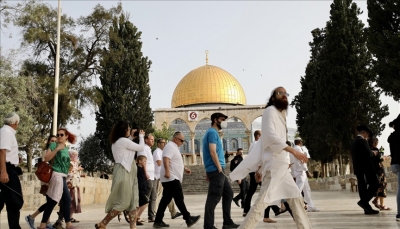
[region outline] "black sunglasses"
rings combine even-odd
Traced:
[[[183,142],[185,141],[177,137],[176,138],[181,141],[182,144]]]
[[[63,137],[65,135],[63,134],[57,134],[57,137]]]

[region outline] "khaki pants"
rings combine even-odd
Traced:
[[[155,212],[157,212],[158,207],[160,200],[162,196],[163,191],[163,187],[160,181],[160,179],[157,179],[156,182],[156,187],[157,192],[156,205]],[[168,208],[171,215],[171,217],[175,216],[177,212],[175,208],[175,204],[173,198],[172,201],[169,203]]]
[[[271,174],[268,170],[263,179],[261,188],[257,199],[254,204],[251,208],[246,217],[238,229],[252,229],[256,227],[259,221],[263,216],[264,210],[268,204],[264,203],[264,198],[271,180]],[[291,198],[286,200],[287,201],[292,211],[294,220],[295,220],[298,229],[310,229],[311,227],[308,216],[304,208],[303,198]]]

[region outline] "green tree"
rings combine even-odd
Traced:
[[[97,100],[95,88],[93,87],[92,82],[97,73],[99,65],[98,60],[102,53],[102,49],[106,44],[108,40],[108,30],[114,15],[118,15],[121,10],[121,3],[119,5],[108,10],[99,5],[96,6],[91,14],[87,16],[83,16],[76,20],[63,14],[61,18],[60,47],[60,74],[58,116],[59,124],[64,126],[69,122],[74,122],[82,117],[80,110],[84,107],[91,104],[96,104]],[[32,51],[33,57],[26,60],[23,69],[28,75],[39,78],[44,77],[51,77],[53,81],[45,80],[38,80],[38,82],[44,82],[43,88],[46,88],[45,94],[46,101],[45,105],[50,113],[52,113],[53,107],[53,102],[54,84],[49,82],[54,82],[57,44],[57,10],[48,4],[31,1],[27,1],[23,8],[14,21],[14,24],[22,29],[22,46]]]
[[[379,99],[381,92],[371,83],[374,79],[371,69],[371,55],[366,46],[366,39],[364,25],[358,18],[361,12],[357,5],[350,0],[334,0],[330,12],[330,18],[324,30],[313,30],[314,41],[310,43],[312,55],[306,70],[306,76],[301,80],[302,86],[302,91],[295,99],[293,103],[298,111],[297,122],[300,134],[306,141],[312,157],[327,162],[342,155],[349,156],[349,147],[352,140],[356,135],[356,126],[360,124],[366,124],[371,126],[376,134],[380,134],[384,127],[380,120],[388,114],[388,107],[382,105]]]
[[[314,160],[322,161],[323,163],[327,163],[327,155],[319,153],[321,152],[325,152],[328,147],[326,141],[320,141],[319,137],[324,135],[324,118],[316,118],[320,115],[318,112],[318,108],[316,105],[316,99],[317,79],[319,75],[319,70],[318,63],[321,51],[323,47],[323,43],[325,36],[325,29],[317,29],[312,30],[313,41],[309,43],[311,50],[311,55],[310,60],[306,67],[305,76],[301,77],[300,81],[302,89],[298,95],[296,95],[292,103],[297,112],[296,120],[298,127],[298,133],[307,144],[307,147],[311,156]]]
[[[0,0],[0,19],[2,19],[0,23],[0,31],[4,32],[3,29],[4,28],[8,28],[9,24],[14,20],[16,15],[20,12],[23,6],[23,3],[17,3],[11,4],[4,0]]]
[[[107,157],[104,149],[100,145],[100,141],[95,135],[91,134],[87,138],[83,139],[79,146],[78,150],[79,154],[79,157],[81,164],[87,172],[89,172],[93,177],[93,173],[98,171],[102,171],[106,173],[111,173],[112,171],[111,161]]]
[[[96,135],[101,141],[101,145],[105,150],[107,156],[112,159],[111,147],[108,139],[112,126],[119,120],[124,120],[129,121],[132,128],[143,129],[148,133],[152,132],[153,113],[150,107],[150,96],[149,77],[148,73],[150,68],[151,62],[147,57],[144,57],[141,51],[142,47],[142,42],[140,41],[141,33],[128,19],[124,13],[122,15],[113,19],[113,24],[109,32],[110,41],[107,49],[104,50],[104,54],[100,61],[102,69],[100,73],[101,86],[98,91],[102,98],[96,117],[97,124],[96,129]]]
[[[175,131],[175,129],[169,126],[168,126],[166,122],[163,122],[162,127],[161,129],[155,129],[153,133],[151,134],[154,136],[155,142],[152,148],[152,150],[155,150],[157,147],[157,140],[161,138],[167,141],[171,139]]]
[[[369,25],[368,32],[368,43],[367,41],[368,48],[374,56],[373,63],[373,69],[377,76],[376,79],[378,86],[382,88],[386,95],[392,96],[396,101],[400,101],[400,55],[399,57],[400,49],[400,8],[398,0],[367,0],[368,14],[368,21]]]
[[[37,112],[39,109],[35,101],[42,101],[40,93],[38,91],[37,85],[31,77],[26,77],[18,75],[12,65],[15,61],[14,54],[12,51],[9,56],[1,56],[0,61],[0,117],[4,117],[7,113],[16,112],[20,117],[20,124],[17,130],[17,140],[20,148],[26,152],[27,156],[27,167],[29,172],[31,171],[32,157],[40,154],[42,150],[40,146],[44,141],[46,132],[38,122],[39,116]]]

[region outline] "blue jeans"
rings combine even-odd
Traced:
[[[396,174],[397,174],[398,186],[397,195],[396,200],[397,198],[397,215],[396,217],[400,216],[400,165],[398,164],[395,164],[391,165],[392,172]]]

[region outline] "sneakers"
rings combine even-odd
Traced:
[[[160,222],[154,222],[153,227],[155,228],[159,228],[168,227],[170,226],[162,221]]]
[[[64,229],[62,225],[62,223],[57,221],[54,225],[53,223],[53,228],[58,229]]]
[[[225,229],[238,228],[240,225],[233,223],[229,225],[223,225],[222,229]]]
[[[315,207],[309,207],[307,211],[308,212],[319,212],[320,210]]]
[[[170,218],[174,219],[179,217],[182,216],[182,213],[178,212],[173,216]]]
[[[24,217],[26,218],[25,219],[27,223],[31,229],[35,229],[34,222],[36,220],[29,215]]]
[[[54,229],[51,223],[50,222],[46,224],[46,229]]]
[[[191,217],[187,220],[186,221],[187,227],[190,227],[198,222],[200,218],[200,215],[196,216],[189,216]]]

